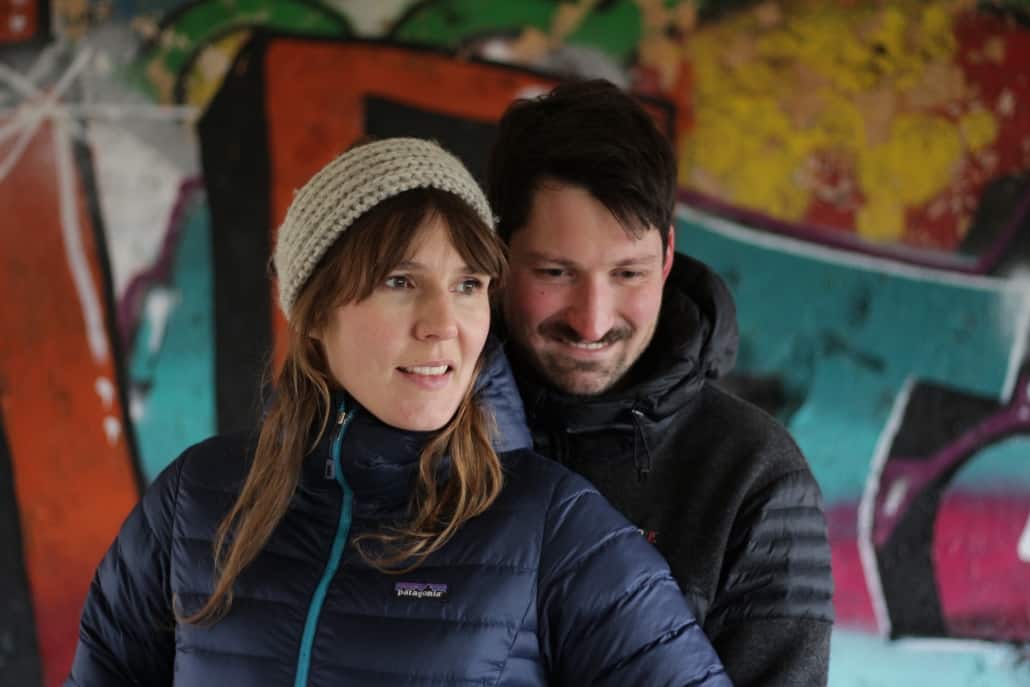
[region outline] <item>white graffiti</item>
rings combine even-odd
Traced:
[[[1017,554],[1019,559],[1024,562],[1030,563],[1030,515],[1028,515],[1027,521],[1018,543],[1017,548]]]
[[[106,416],[103,421],[104,432],[110,446],[115,446],[121,437],[122,426],[120,421],[116,418],[112,416]]]
[[[175,291],[163,288],[155,288],[148,293],[145,309],[147,319],[150,325],[150,330],[147,345],[148,352],[152,355],[156,355],[160,348],[166,330],[169,317],[181,300],[180,295]]]
[[[95,361],[102,362],[107,359],[109,350],[101,302],[93,279],[82,238],[82,232],[76,194],[76,182],[71,139],[63,121],[56,121],[53,126],[55,158],[58,177],[59,206],[63,241],[70,270],[83,313],[89,346]]]
[[[890,447],[900,429],[906,407],[914,385],[913,378],[907,378],[897,396],[890,415],[877,443],[862,496],[859,503],[857,517],[859,555],[879,632],[884,636],[890,635],[891,622],[884,594],[873,542],[874,509],[878,493],[881,475],[885,467]]]
[[[84,139],[86,135],[83,123],[93,120],[115,120],[127,116],[194,121],[197,108],[153,106],[143,104],[115,105],[72,103],[63,102],[71,87],[92,61],[94,53],[87,48],[78,52],[59,76],[54,86],[45,91],[37,85],[51,69],[55,59],[55,50],[44,51],[26,77],[0,61],[0,83],[22,98],[15,108],[0,110],[0,116],[8,119],[0,128],[0,145],[14,137],[13,143],[0,161],[0,184],[9,176],[44,123],[50,122],[53,139],[61,228],[66,257],[82,310],[88,343],[93,359],[100,364],[108,359],[109,347],[100,296],[91,272],[81,226],[74,158],[72,148],[74,138]]]
[[[113,404],[115,393],[115,389],[111,380],[106,377],[99,377],[95,383],[95,389],[105,408],[110,408]]]
[[[907,479],[901,478],[894,482],[890,487],[887,494],[883,508],[884,514],[888,517],[892,517],[896,514],[908,491],[909,487],[909,483]]]

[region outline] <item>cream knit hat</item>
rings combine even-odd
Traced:
[[[343,153],[315,174],[295,195],[277,235],[274,264],[278,279],[280,305],[287,318],[297,296],[325,252],[358,217],[382,201],[414,188],[431,187],[455,194],[471,206],[487,225],[493,228],[494,224],[488,202],[479,186],[461,162],[434,142],[411,138],[391,138],[365,144]]]

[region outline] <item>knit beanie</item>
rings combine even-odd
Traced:
[[[352,149],[340,155],[314,175],[295,195],[278,232],[274,256],[274,264],[278,279],[280,305],[288,320],[295,300],[322,257],[347,228],[363,214],[382,201],[414,188],[435,188],[458,195],[493,229],[494,223],[487,199],[477,183],[461,162],[434,142],[412,138],[393,138],[375,141]]]

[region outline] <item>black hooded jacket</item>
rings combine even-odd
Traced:
[[[830,635],[833,617],[830,554],[820,491],[803,456],[784,428],[760,409],[722,390],[711,381],[733,368],[738,338],[733,299],[720,279],[702,263],[678,254],[664,290],[663,307],[653,342],[618,388],[595,397],[566,396],[545,383],[511,352],[536,449],[584,475],[653,541],[666,558],[737,687],[826,684]]]

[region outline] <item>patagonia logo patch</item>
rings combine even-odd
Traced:
[[[398,582],[394,584],[395,591],[395,595],[399,598],[403,597],[421,599],[430,599],[441,600],[446,598],[448,591],[448,585],[440,583],[404,582]]]

